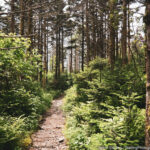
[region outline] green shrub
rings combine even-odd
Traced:
[[[62,93],[70,87],[72,83],[72,76],[70,73],[69,75],[66,73],[61,74],[59,78],[57,79],[55,79],[55,74],[53,73],[49,73],[48,75],[48,79],[47,90],[49,91],[53,90],[57,91],[62,92]]]
[[[38,60],[39,62],[40,56],[36,54],[36,50],[32,50],[33,54],[31,55],[28,54],[27,51],[30,45],[29,39],[21,38],[0,38],[0,49],[1,47],[0,56],[0,114],[0,148],[3,150],[19,150],[23,147],[28,145],[31,141],[29,136],[33,131],[37,129],[40,116],[45,112],[50,105],[54,95],[51,93],[46,92],[42,89],[40,84],[35,80],[37,77],[37,69],[40,64],[36,65]],[[12,47],[16,47],[18,48],[9,50]],[[2,36],[8,36],[1,33]],[[7,50],[4,48],[9,48]]]
[[[71,150],[99,150],[100,147],[107,146],[105,147],[112,146],[124,147],[129,146],[144,146],[144,132],[145,112],[144,108],[145,90],[145,81],[144,72],[142,68],[138,67],[135,71],[134,64],[130,64],[124,67],[120,65],[114,67],[114,71],[110,70],[110,66],[105,64],[108,61],[98,58],[90,63],[89,67],[85,68],[85,71],[81,72],[74,76],[74,86],[69,89],[66,93],[64,105],[63,107],[66,114],[67,120],[65,134],[68,140],[69,148]]]
[[[25,128],[25,121],[24,123],[25,117],[24,119],[21,117],[17,118],[13,117],[8,117],[8,116],[6,117],[0,117],[0,150],[14,150],[17,144],[19,145],[20,140],[22,140],[25,136],[26,135]]]
[[[68,113],[71,112],[71,111],[74,107],[75,106],[77,105],[77,99],[76,101],[77,95],[76,86],[74,86],[72,87],[66,91],[65,95],[66,95],[64,99],[64,103],[63,108],[64,112]]]

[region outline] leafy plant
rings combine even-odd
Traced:
[[[138,68],[138,73],[133,71],[134,67],[134,64],[130,64],[123,68],[122,66],[115,66],[114,71],[110,70],[110,66],[105,64],[106,60],[97,59],[92,61],[85,71],[81,72],[74,76],[74,86],[69,89],[66,94],[64,105],[64,110],[66,114],[67,120],[65,134],[68,140],[70,150],[76,150],[80,149],[87,150],[97,150],[101,147],[106,146],[104,147],[115,146],[121,147],[132,146],[144,146],[144,128],[145,112],[144,108],[145,86],[145,81],[143,71],[141,68]],[[102,73],[100,78],[100,72]]]
[[[40,55],[37,55],[36,50],[32,50],[33,53],[29,55],[28,50],[30,43],[29,39],[21,38],[11,38],[0,38],[0,69],[0,116],[1,114],[0,121],[0,149],[5,150],[18,150],[29,145],[31,142],[29,135],[38,127],[38,122],[40,117],[47,109],[50,105],[53,98],[52,93],[45,92],[41,87],[41,85],[36,81],[37,75],[37,68],[41,65],[36,63],[39,61]],[[6,34],[0,33],[3,36],[7,36]]]

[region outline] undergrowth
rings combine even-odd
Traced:
[[[30,45],[30,40],[23,38],[0,38],[0,71],[0,150],[22,150],[26,149],[30,146],[32,141],[30,136],[38,127],[39,121],[44,112],[50,107],[52,99],[58,97],[63,91],[62,86],[57,87],[58,83],[54,89],[51,84],[53,84],[54,78],[48,78],[48,85],[46,89],[42,88],[40,83],[37,80],[37,76],[38,72],[37,71],[41,64],[36,62],[40,62],[40,55],[37,55],[37,50],[32,50],[32,55],[28,53],[28,49]],[[18,48],[9,50],[5,50],[5,48],[10,48],[13,47],[20,47]],[[0,33],[1,36],[7,36],[6,34]],[[62,85],[66,82],[67,78],[64,79]],[[65,78],[61,76],[62,79]]]
[[[65,135],[68,141],[69,149],[72,150],[99,150],[99,148],[105,146],[105,147],[114,146],[118,147],[135,146],[144,146],[144,136],[145,108],[145,81],[144,68],[139,67],[135,69],[134,64],[132,63],[126,66],[120,66],[121,62],[116,63],[114,70],[112,71],[107,64],[107,60],[98,58],[96,60],[92,61],[85,71],[81,72],[74,76],[74,85],[66,92],[66,96],[64,102],[64,106],[63,108],[66,115],[67,120],[66,124]]]

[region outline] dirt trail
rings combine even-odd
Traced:
[[[64,127],[65,121],[65,116],[64,118],[63,113],[61,109],[61,108],[63,101],[63,97],[60,98],[55,100],[54,100],[52,104],[51,109],[47,112],[43,118],[43,120],[41,124],[40,125],[40,130],[39,130],[34,134],[32,136],[33,144],[31,148],[28,150],[67,150],[67,147],[65,143],[66,143],[64,137],[62,133],[62,131]]]

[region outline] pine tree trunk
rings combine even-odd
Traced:
[[[61,52],[62,56],[61,54],[62,60],[62,72],[64,72],[64,30],[62,26],[62,37],[61,41],[62,47],[61,45],[62,50]]]
[[[81,66],[83,72],[84,70],[84,43],[85,37],[84,24],[84,4],[82,7],[82,61]]]
[[[27,32],[28,36],[30,36],[31,45],[30,46],[28,50],[30,52],[30,54],[33,46],[32,43],[33,45],[32,40],[33,40],[31,35],[33,32],[32,33],[33,29],[33,24],[32,26],[33,22],[33,18],[32,20],[33,15],[32,8],[32,0],[29,0],[28,6],[29,10],[28,15],[28,31]]]
[[[77,53],[76,42],[75,44],[75,50],[74,63],[75,66],[74,69],[75,74],[77,71]]]
[[[61,44],[60,46],[61,40],[60,31],[61,31],[59,26],[58,37],[58,77],[60,77],[60,69],[61,55]]]
[[[40,50],[41,60],[41,64],[40,68],[41,66],[40,75],[40,80],[42,84],[43,72],[43,64],[42,66],[43,58],[43,29],[42,31],[43,27],[43,17],[41,17],[40,20],[40,43],[39,41],[40,45],[40,49],[38,50]]]
[[[109,60],[111,67],[112,70],[114,68],[115,58],[115,33],[114,20],[115,22],[114,17],[115,17],[114,14],[114,2],[110,1],[110,28],[109,26],[110,30],[110,41],[109,45],[110,43],[109,50]]]
[[[47,46],[46,42],[47,38],[46,33],[46,21],[44,18],[44,26],[43,24],[44,31],[43,29],[44,33],[43,32],[44,36],[44,54],[43,52],[44,56],[43,69],[43,82],[42,83],[44,89],[46,85],[46,80],[47,66],[47,60],[46,62],[47,54]]]
[[[20,8],[21,12],[20,17],[20,35],[24,35],[24,1],[22,0],[20,0]]]
[[[58,54],[59,56],[58,51],[58,31],[56,31],[56,55],[55,64],[56,62],[55,67],[55,79],[58,79],[58,62],[59,64],[58,59]],[[57,28],[56,30],[58,30]]]
[[[146,67],[147,80],[146,89],[146,131],[145,144],[147,147],[150,146],[150,0],[147,0],[146,3],[146,13],[145,20],[146,26],[146,30],[147,46],[147,52]]]
[[[95,9],[95,5],[93,0],[92,3],[90,7],[92,10],[91,9],[92,21],[92,44],[91,48],[93,52],[91,54],[91,59],[97,58],[96,57],[98,54],[96,47],[96,20]]]
[[[38,22],[38,28],[37,26],[38,30],[38,37],[37,42],[38,40],[38,46],[37,44],[38,48],[38,54],[42,53],[40,51],[41,45],[40,41],[41,43],[41,36],[40,38],[41,32],[41,17],[39,17]],[[41,79],[40,72],[38,68],[38,81],[42,80]],[[37,63],[39,66],[40,61],[38,61]]]
[[[107,31],[107,20],[106,22],[107,18],[106,13],[105,11],[104,20],[104,40],[105,38],[104,43],[104,58],[107,58],[108,54],[108,45],[106,41],[107,39],[107,34],[109,34],[105,31]]]
[[[89,2],[90,1],[86,0],[86,37],[87,51],[87,65],[91,59],[90,54],[91,56],[90,52],[91,54],[90,49],[90,41],[89,28]]]
[[[122,62],[123,64],[127,64],[127,5],[126,0],[123,0],[123,21],[122,36]]]
[[[130,32],[130,4],[128,4],[128,61],[131,62],[131,46],[130,37],[131,39]]]
[[[98,54],[101,58],[105,58],[105,49],[104,51],[105,47],[104,43],[106,39],[105,34],[107,33],[104,33],[104,18],[102,17],[104,17],[102,13],[100,17],[101,18],[101,22],[99,30],[99,43],[97,43],[98,45],[97,44],[98,49],[97,47]],[[97,19],[98,21],[98,18]]]
[[[117,46],[115,46],[116,50],[116,59],[120,58],[119,57],[119,44],[118,46],[119,41],[118,36],[118,30],[116,30],[116,36],[115,34],[116,41],[115,39],[116,43],[115,45]]]
[[[47,66],[46,72],[47,72],[47,75],[49,70],[49,53],[48,53],[48,49],[49,49],[49,36],[48,36],[48,24],[47,24],[47,28],[46,29],[47,29],[46,34],[47,34],[47,40],[46,41],[47,42],[47,50],[46,53],[47,53],[47,56],[46,56],[47,58],[46,58],[46,63],[48,64],[46,65]],[[48,23],[48,22],[47,22]]]
[[[15,32],[15,16],[14,18],[15,5],[14,7],[15,0],[11,0],[11,17],[10,28],[10,32],[13,33]]]
[[[72,73],[73,69],[72,67],[73,63],[72,65],[73,61],[73,54],[72,41],[72,32],[71,35],[71,48],[70,61],[70,73]]]

